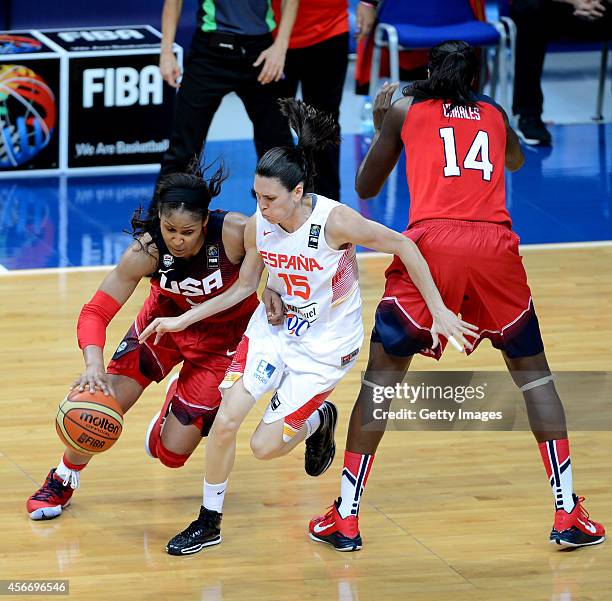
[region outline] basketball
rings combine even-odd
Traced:
[[[63,443],[77,451],[88,454],[97,454],[110,449],[120,436],[123,426],[123,413],[121,408],[112,396],[107,396],[97,389],[93,394],[87,391],[81,392],[77,390],[69,393],[59,406],[56,418],[56,430]]]

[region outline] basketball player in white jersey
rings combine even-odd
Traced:
[[[464,336],[472,335],[471,327],[446,308],[422,256],[413,241],[375,222],[369,221],[353,210],[337,202],[311,192],[314,173],[311,150],[338,142],[338,126],[327,116],[296,100],[283,100],[283,111],[298,137],[298,146],[273,148],[259,160],[253,185],[259,207],[245,228],[245,257],[240,272],[239,285],[177,317],[156,319],[142,332],[141,341],[156,333],[155,345],[165,333],[179,330],[237,303],[257,289],[264,267],[269,271],[268,287],[280,295],[285,308],[285,320],[279,325],[269,324],[264,303],[255,311],[222,383],[223,399],[207,443],[204,501],[198,518],[168,543],[166,551],[174,555],[190,554],[221,542],[220,527],[224,497],[235,456],[236,436],[241,424],[257,400],[267,391],[275,391],[262,419],[251,438],[251,449],[259,460],[283,456],[306,438],[306,472],[314,476],[322,474],[331,464],[335,452],[334,433],[337,417],[336,407],[326,399],[353,364],[364,340],[355,246],[360,245],[400,257],[433,316],[432,336],[437,347],[437,335],[452,337],[462,345],[472,347]]]

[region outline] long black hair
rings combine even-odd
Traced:
[[[205,172],[210,166],[202,167],[199,159],[194,157],[186,172],[169,174],[160,178],[156,188],[153,200],[146,212],[140,207],[134,211],[131,221],[132,230],[131,234],[138,242],[143,234],[148,233],[153,237],[160,229],[160,214],[167,215],[175,211],[187,211],[203,221],[207,217],[210,201],[220,193],[222,183],[227,179],[228,174],[222,161],[217,169],[209,179],[205,179]],[[141,245],[146,252],[153,240]]]
[[[339,126],[332,116],[318,110],[294,98],[279,99],[280,108],[283,115],[287,117],[291,128],[298,137],[297,145],[291,146],[276,147],[269,150],[261,157],[256,168],[256,174],[263,177],[278,178],[284,187],[289,191],[293,190],[299,183],[303,181],[304,193],[312,192],[316,171],[313,153],[332,145],[340,144]]]
[[[458,106],[471,106],[475,105],[474,92],[474,85],[479,67],[479,62],[474,48],[466,42],[457,40],[450,40],[437,45],[430,49],[428,66],[429,72],[429,79],[416,81],[404,88],[402,93],[406,96],[412,95],[417,99],[441,99],[450,103],[449,112]]]

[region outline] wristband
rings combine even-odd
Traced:
[[[94,345],[103,349],[106,338],[106,328],[114,316],[122,306],[113,297],[102,291],[98,290],[89,302],[84,305],[79,315],[77,326],[77,336],[79,347],[82,349],[89,345]]]

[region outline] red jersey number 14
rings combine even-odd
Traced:
[[[463,168],[468,169],[482,171],[482,179],[485,181],[491,181],[491,175],[493,171],[493,166],[489,158],[489,139],[487,131],[479,130],[474,138],[466,155],[463,161]],[[454,128],[452,127],[439,128],[439,134],[443,141],[445,160],[444,177],[454,177],[462,175],[458,164]]]

